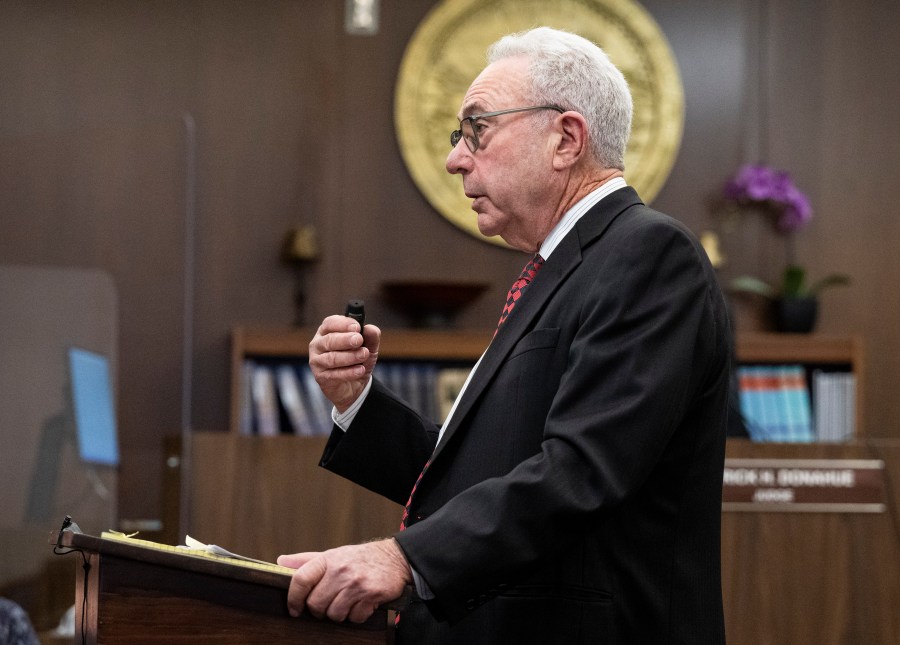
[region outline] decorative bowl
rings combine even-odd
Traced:
[[[473,303],[488,287],[486,283],[433,281],[392,281],[381,284],[388,305],[408,317],[412,327],[445,328],[452,327],[455,317],[467,306]]]

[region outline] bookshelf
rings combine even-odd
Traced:
[[[736,353],[739,364],[799,364],[808,368],[821,367],[850,372],[855,376],[855,426],[857,436],[864,433],[863,413],[864,353],[862,341],[858,336],[806,334],[741,333],[736,336]],[[234,327],[232,334],[230,431],[239,434],[244,385],[242,375],[243,363],[249,358],[292,361],[304,360],[308,353],[308,345],[315,332],[313,328],[272,328],[252,326]],[[382,360],[434,361],[452,363],[474,363],[490,341],[491,331],[473,330],[439,330],[392,329],[384,331],[379,355]]]
[[[309,343],[315,334],[315,328],[269,328],[246,326],[233,328],[232,337],[231,371],[230,428],[231,433],[240,433],[241,413],[244,399],[243,364],[248,358],[277,359],[294,362],[307,356]],[[452,364],[469,363],[473,365],[491,340],[491,331],[463,330],[442,330],[393,329],[384,331],[378,357],[385,361],[434,361]]]
[[[725,512],[722,517],[722,573],[728,642],[743,643],[774,642],[897,642],[895,577],[874,572],[896,570],[900,557],[892,513],[754,512]],[[327,438],[283,436],[264,440],[237,434],[237,408],[233,408],[231,433],[194,433],[193,512],[191,529],[197,536],[216,536],[237,551],[265,558],[300,549],[315,550],[389,534],[396,529],[400,508],[316,466]],[[736,352],[740,364],[774,364],[829,365],[856,375],[856,401],[862,403],[865,369],[862,339],[853,336],[746,333],[736,337]],[[862,437],[863,441],[834,444],[755,443],[741,439],[729,439],[725,456],[732,459],[851,460],[885,460],[886,481],[900,481],[900,445]],[[385,330],[381,356],[394,359],[476,360],[490,339],[490,332]],[[314,331],[244,327],[233,330],[233,373],[238,393],[240,369],[246,357],[260,356],[293,360],[305,358]],[[865,432],[860,404],[856,410],[857,434]],[[897,490],[887,487],[890,508],[897,508]],[[334,510],[322,517],[323,506]],[[774,593],[783,602],[771,602]]]
[[[861,337],[850,335],[807,334],[758,333],[741,333],[736,336],[736,352],[738,363],[742,365],[777,365],[790,364],[801,365],[808,371],[819,368],[852,374],[854,378],[854,407],[853,411],[855,436],[865,435],[863,394],[865,372],[863,343]]]

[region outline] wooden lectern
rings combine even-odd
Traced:
[[[393,630],[389,620],[389,607],[381,607],[365,624],[337,623],[304,615],[295,619],[288,614],[286,602],[290,576],[284,573],[259,569],[214,559],[181,554],[171,547],[171,551],[147,549],[117,540],[104,539],[70,531],[62,531],[59,553],[70,549],[84,556],[85,568],[79,557],[76,587],[76,642],[92,645],[106,643],[154,644],[159,643],[267,643],[382,645],[393,643]]]

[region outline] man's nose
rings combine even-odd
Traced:
[[[453,174],[457,174],[469,171],[471,169],[472,155],[464,141],[461,139],[448,155],[445,166],[448,173]]]

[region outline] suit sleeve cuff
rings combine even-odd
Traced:
[[[333,407],[331,416],[334,424],[344,431],[348,429],[368,395],[371,389],[372,383],[372,377],[370,376],[369,380],[361,394],[343,413],[339,413],[336,408]]]

